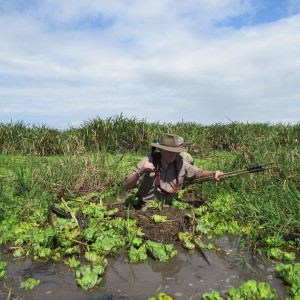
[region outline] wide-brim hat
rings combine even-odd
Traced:
[[[163,133],[159,142],[154,143],[156,142],[151,143],[151,146],[168,151],[178,153],[187,151],[187,148],[183,147],[182,144],[181,142],[180,144],[180,138],[178,135],[166,133]]]

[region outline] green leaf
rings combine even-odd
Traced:
[[[80,262],[77,260],[76,259],[76,258],[73,256],[69,258],[67,262],[67,263],[70,267],[71,268],[78,268],[76,267],[80,266]]]
[[[204,296],[202,296],[204,300],[223,300],[223,299],[220,295],[218,291],[214,291],[210,293],[206,293],[202,295]]]
[[[167,244],[167,245],[160,243],[158,243],[148,240],[145,244],[147,250],[151,255],[154,258],[159,260],[163,262],[167,262],[170,258],[176,255],[177,255],[177,250],[175,250],[173,245],[171,244]]]
[[[160,215],[156,214],[155,213],[152,217],[152,219],[153,219],[155,223],[162,223],[167,222],[167,217],[165,216]]]
[[[284,259],[288,261],[293,261],[297,258],[296,257],[295,253],[291,252],[284,252],[283,255]]]
[[[6,274],[7,262],[3,261],[0,261],[0,278],[4,278]]]
[[[147,257],[147,251],[145,245],[143,245],[138,248],[131,246],[128,253],[129,257],[131,263],[134,263],[145,260]]]
[[[37,280],[33,278],[28,278],[27,280],[20,283],[20,287],[26,290],[30,290],[34,288],[35,287],[40,284],[40,280],[38,278]]]
[[[300,286],[300,263],[295,263],[297,264],[286,264],[288,265],[281,264],[277,265],[276,268],[277,275],[281,277],[284,281],[290,285],[293,285]]]
[[[86,261],[87,260],[91,262],[94,262],[98,260],[99,259],[99,255],[98,254],[94,252],[90,252],[86,251],[85,254]]]

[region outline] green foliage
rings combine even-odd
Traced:
[[[168,217],[164,216],[161,215],[156,214],[152,215],[152,218],[155,223],[163,223],[167,222],[167,218]]]
[[[232,287],[228,289],[226,298],[221,297],[219,291],[211,291],[213,292],[203,294],[202,297],[205,300],[224,300],[222,299],[231,300],[277,300],[278,298],[276,290],[271,288],[269,283],[262,282],[258,283],[254,280],[249,280],[237,288]]]
[[[166,262],[172,257],[176,255],[177,255],[177,251],[172,244],[167,244],[159,243],[148,240],[145,242],[145,246],[148,252],[151,256],[152,257],[159,260],[159,261]]]
[[[192,234],[189,232],[179,232],[178,235],[179,240],[182,241],[182,246],[187,249],[193,249],[195,248],[195,244],[192,243]]]
[[[185,203],[181,201],[174,200],[172,203],[172,206],[176,207],[183,210],[185,209],[192,208],[192,205],[191,205],[187,203]],[[182,192],[182,196],[184,192],[184,190],[179,191]],[[178,197],[181,198],[181,196]]]
[[[211,238],[219,235],[227,233],[233,234],[237,234],[241,231],[239,224],[235,219],[231,208],[234,202],[234,196],[226,195],[219,195],[215,200],[211,202],[209,210],[205,205],[194,210],[197,217],[196,222],[196,232],[206,235]]]
[[[137,248],[133,246],[131,246],[128,253],[129,257],[131,263],[136,263],[143,260],[147,259],[147,252],[146,245],[143,245]]]
[[[76,282],[79,286],[85,290],[91,289],[102,281],[102,275],[104,274],[105,270],[106,264],[97,264],[93,265],[84,265],[75,271]]]
[[[35,155],[50,155],[63,153],[61,151],[61,146],[63,139],[63,137],[60,131],[55,129],[52,129],[44,125],[40,126],[32,125],[34,126],[27,125],[22,122],[15,123],[10,123],[6,124],[0,123],[0,143],[2,152],[6,154],[9,153],[17,153]]]
[[[170,205],[168,205],[163,202],[158,200],[154,200],[154,201],[151,200],[147,202],[146,205],[147,207],[151,207],[150,208],[159,210],[164,207],[168,207]]]
[[[265,283],[261,282],[257,284],[258,283],[254,280],[249,280],[241,285],[239,288],[229,288],[228,293],[228,297],[227,295],[226,299],[231,300],[251,299],[252,300],[273,300],[278,299],[277,294],[275,290],[271,288],[269,283]]]
[[[211,250],[215,249],[215,248],[214,244],[210,242],[208,243],[204,243],[200,236],[196,236],[193,241],[194,245],[196,245],[203,249],[206,249]]]
[[[28,278],[28,279],[20,283],[20,287],[26,290],[31,290],[40,284],[40,280],[38,278],[37,280],[33,278]]]
[[[172,300],[174,299],[170,296],[164,293],[159,293],[157,297],[151,297],[147,299],[149,300]]]
[[[217,291],[213,291],[210,293],[206,293],[202,295],[202,298],[205,300],[223,300],[223,298],[221,297],[219,292]]]
[[[0,261],[0,279],[5,277],[6,274],[7,262],[3,261]]]
[[[292,296],[299,297],[300,295],[300,263],[295,263],[297,264],[291,264],[283,265],[285,264],[280,264],[276,266],[276,272],[278,276],[278,277],[282,278],[285,282],[291,286],[291,290],[290,291],[292,295]]]
[[[137,247],[131,246],[128,253],[129,257],[131,263],[135,263],[144,260],[149,256],[162,262],[168,262],[170,258],[176,255],[177,255],[177,251],[172,244],[166,244],[155,242],[148,240],[140,246]]]
[[[218,124],[207,126],[191,122],[180,122],[175,124],[152,122],[148,122],[144,119],[140,120],[134,117],[128,119],[121,114],[103,119],[96,117],[95,119],[84,122],[79,128],[72,128],[62,131],[56,130],[43,125],[41,126],[32,125],[21,122],[4,124],[0,122],[0,145],[3,153],[18,153],[34,155],[76,154],[93,151],[128,152],[128,151],[139,152],[146,152],[150,143],[154,137],[159,137],[162,132],[172,132],[177,133],[185,139],[193,140],[191,150],[192,154],[202,152],[206,149],[210,149],[230,151],[243,151],[245,155],[250,156],[260,152],[263,147],[276,148],[290,146],[294,148],[299,145],[299,132],[300,124],[292,125],[285,125],[281,124],[271,125],[264,123],[247,124],[235,122],[228,124]]]
[[[103,120],[99,118],[84,123],[81,127],[60,131],[42,126],[31,126],[21,123],[0,124],[0,161],[0,245],[12,245],[14,258],[31,254],[35,259],[52,260],[66,259],[71,269],[77,269],[80,265],[78,257],[92,265],[97,263],[99,258],[118,253],[128,253],[131,262],[143,261],[148,256],[164,261],[173,256],[175,250],[166,245],[154,244],[150,241],[145,242],[141,239],[143,232],[130,217],[129,212],[125,220],[116,216],[117,211],[108,209],[105,204],[111,201],[115,202],[127,197],[129,205],[136,205],[138,200],[124,189],[124,178],[134,167],[139,160],[149,152],[149,145],[153,137],[159,137],[162,132],[173,132],[193,141],[189,151],[195,158],[195,164],[206,169],[230,171],[273,160],[278,168],[267,173],[242,176],[217,183],[213,182],[192,186],[186,190],[205,199],[205,204],[197,208],[192,208],[189,204],[174,200],[173,205],[181,209],[193,210],[195,217],[195,235],[200,241],[201,247],[213,248],[213,244],[204,245],[201,239],[202,235],[209,238],[226,233],[241,235],[241,246],[248,247],[253,250],[264,249],[269,257],[281,260],[292,260],[295,256],[293,252],[300,251],[300,159],[299,136],[300,124],[294,125],[244,124],[238,123],[204,126],[195,123],[183,122],[172,124],[149,123],[135,118],[126,118],[121,115]],[[87,229],[79,230],[76,220],[54,217],[55,227],[49,226],[47,219],[49,206],[55,203],[57,207],[68,212],[66,205],[56,202],[62,195],[69,209],[75,213],[83,201],[91,199],[82,207],[82,219],[87,221]],[[102,279],[91,267],[90,271],[97,274],[84,277],[83,273],[77,278],[85,288],[89,288],[91,282],[97,282]],[[182,241],[188,249],[194,248],[189,233],[182,233]],[[160,210],[164,204],[160,202],[153,202],[148,206]],[[157,222],[162,222],[163,218],[155,217]],[[186,193],[181,191],[180,197],[185,197]]]
[[[282,250],[278,248],[271,248],[267,250],[267,253],[269,257],[277,260],[284,260],[291,261],[295,260],[296,256],[295,253],[291,252],[287,252]]]
[[[139,200],[138,199],[135,195],[130,195],[126,197],[124,201],[126,206],[131,207],[131,206],[135,206],[139,204]]]
[[[76,256],[72,256],[68,258],[69,259],[64,262],[69,265],[69,267],[73,269],[74,268],[76,268],[80,266],[80,261],[79,261],[74,257]]]

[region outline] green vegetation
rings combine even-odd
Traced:
[[[157,297],[151,297],[147,300],[172,300],[174,299],[170,296],[164,293],[159,293]]]
[[[294,298],[295,299],[300,299],[300,263],[295,263],[297,264],[286,264],[288,265],[281,264],[277,265],[276,270],[278,276],[284,280],[287,284],[291,286],[290,293]]]
[[[277,300],[278,298],[276,291],[270,287],[269,283],[264,283],[262,282],[258,283],[253,280],[249,280],[241,285],[240,287],[236,288],[229,288],[227,297],[223,298],[220,296],[219,292],[215,291],[211,293],[206,293],[202,296],[204,300],[223,300],[221,299],[232,300],[248,299],[259,300]]]
[[[229,288],[227,292],[227,296],[223,298],[218,291],[214,291],[210,293],[203,294],[203,300],[238,300],[242,299],[265,300],[275,300],[279,299],[275,289],[272,289],[269,283],[260,282],[258,283],[253,280],[249,280],[237,288]],[[292,298],[286,298],[286,300],[296,300],[300,299],[300,262],[295,264],[281,264],[277,265],[276,270],[277,276],[283,279],[285,283],[292,287],[290,289],[290,294]]]
[[[26,290],[30,290],[39,285],[40,284],[40,280],[38,278],[37,280],[33,278],[28,278],[28,279],[20,283],[20,287]]]
[[[14,257],[32,256],[36,259],[49,260],[64,260],[73,272],[77,284],[84,289],[90,289],[101,281],[110,255],[126,254],[132,264],[150,257],[166,262],[177,253],[173,246],[144,240],[144,233],[131,218],[129,209],[126,218],[118,216],[118,210],[109,208],[111,202],[134,201],[133,193],[124,191],[124,178],[141,158],[148,154],[151,140],[164,132],[176,133],[193,142],[190,151],[198,167],[231,171],[272,161],[276,163],[277,168],[262,174],[250,174],[232,178],[219,183],[211,182],[192,185],[179,193],[182,198],[192,195],[206,200],[202,206],[194,208],[180,201],[173,204],[180,209],[189,209],[189,218],[195,223],[195,231],[192,235],[188,232],[179,233],[179,237],[186,249],[193,249],[197,245],[203,248],[214,249],[213,237],[228,233],[240,236],[240,246],[280,261],[293,261],[300,249],[300,125],[245,124],[235,123],[227,125],[220,124],[205,126],[193,123],[161,124],[125,118],[121,115],[104,120],[98,119],[87,122],[80,127],[61,131],[43,126],[30,126],[23,123],[9,124],[0,124],[0,228],[0,245],[12,248]],[[49,214],[49,209],[53,204],[71,218]],[[153,218],[154,222],[168,224],[168,220],[161,216],[157,204],[157,213]],[[5,277],[6,265],[0,263],[0,277]],[[259,285],[255,287],[261,294],[269,288],[265,286]],[[77,211],[81,212],[80,219],[76,218]],[[210,240],[207,244],[203,243],[204,238]]]
[[[6,273],[7,262],[3,261],[0,261],[0,279],[5,277]]]

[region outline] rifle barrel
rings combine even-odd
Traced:
[[[261,172],[269,170],[276,167],[276,165],[274,162],[270,162],[262,165],[256,166],[251,167],[239,170],[231,171],[232,172],[223,173],[221,176],[220,174],[220,179],[225,179],[245,174]],[[192,180],[191,182],[187,182],[186,186],[191,184],[196,183],[202,182],[209,181],[214,179],[214,176],[209,176],[205,177]]]

